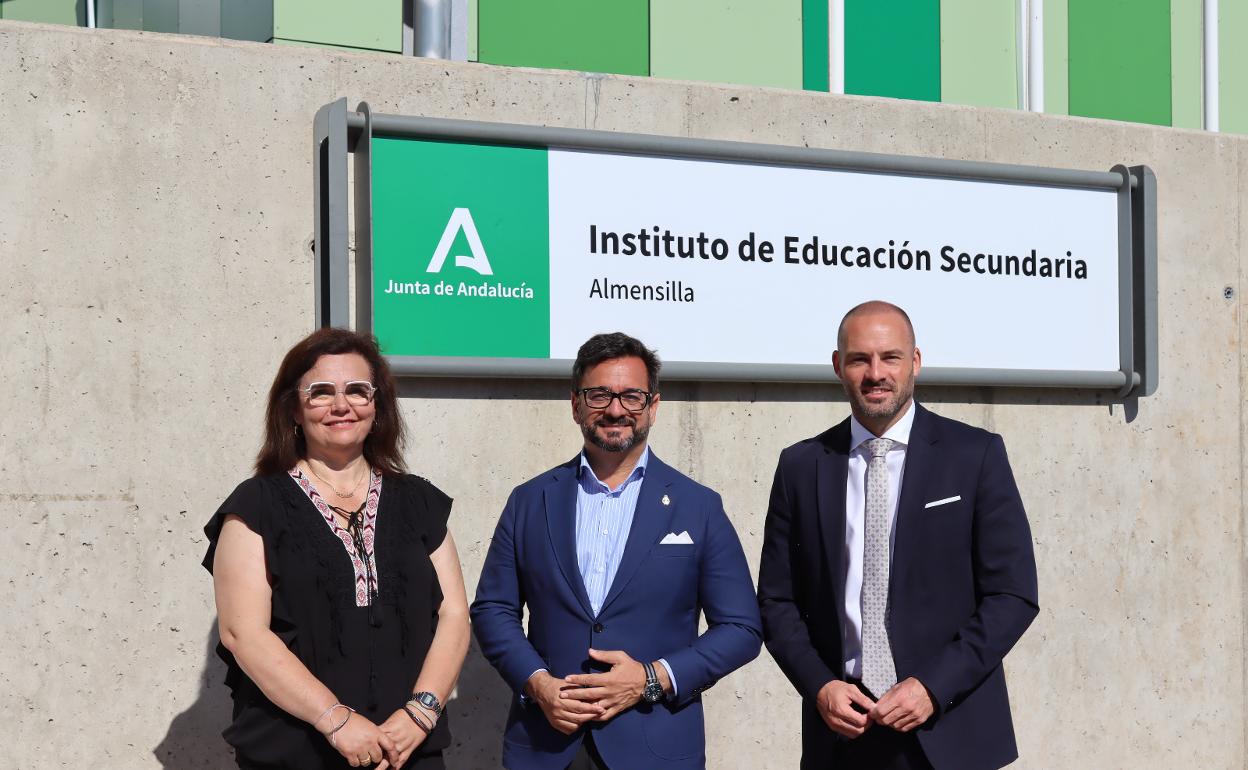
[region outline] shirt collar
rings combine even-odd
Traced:
[[[901,418],[880,437],[891,439],[899,445],[904,447],[908,445],[916,408],[916,402],[912,399],[905,413]],[[851,414],[850,420],[851,436],[851,451],[857,451],[864,442],[877,437],[866,428]]]
[[[598,479],[591,466],[583,449],[580,455],[580,460],[577,477],[584,482],[590,482],[589,486],[596,489],[605,489],[609,491],[613,491]],[[620,488],[633,481],[644,477],[650,455],[650,451],[647,444],[627,480],[621,483]]]

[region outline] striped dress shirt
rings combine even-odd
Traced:
[[[613,490],[597,478],[585,455],[581,454],[578,481],[576,517],[576,547],[579,569],[594,615],[599,613],[619,566],[633,519],[650,452],[647,446],[633,470],[625,481]]]
[[[632,524],[650,453],[647,446],[627,479],[613,490],[597,478],[583,451],[580,457],[576,514],[576,548],[579,569],[594,615],[599,613],[618,570]],[[661,658],[659,662],[667,672],[672,685],[672,695],[677,693],[676,679],[666,660]]]

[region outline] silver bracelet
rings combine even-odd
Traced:
[[[356,713],[356,710],[348,706],[343,705],[342,707],[347,709],[348,713],[340,723],[330,731],[329,738],[332,746],[336,749],[336,733],[343,728],[350,719],[352,715]]]
[[[312,724],[316,730],[320,722],[337,708],[348,708],[343,703],[335,702],[321,713]]]

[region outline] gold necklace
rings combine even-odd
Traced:
[[[342,499],[349,499],[355,496],[368,472],[368,467],[365,463],[365,473],[361,475],[351,490],[347,493],[339,492],[335,486],[317,473],[309,460],[306,463],[308,468],[316,478],[328,486],[335,495]]]

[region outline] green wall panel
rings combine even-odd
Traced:
[[[845,0],[845,89],[847,93],[935,101],[941,99],[940,13],[939,0]]]
[[[468,37],[467,54],[469,61],[479,61],[478,44],[478,20],[479,16],[478,5],[478,0],[469,0],[468,5],[468,18],[467,33]]]
[[[144,0],[100,0],[97,6],[97,25],[106,28],[138,30],[143,30]]]
[[[402,52],[402,3],[397,0],[352,0],[348,3],[341,0],[273,0],[273,37],[287,40],[384,51]]]
[[[1168,125],[1172,120],[1170,41],[1170,0],[1079,0],[1069,5],[1069,110],[1072,115]]]
[[[1066,0],[1046,0],[1044,7],[1044,76],[1045,112],[1056,114],[1068,114],[1068,83],[1069,79],[1068,40],[1068,5]]]
[[[1171,0],[1171,58],[1172,126],[1197,129],[1202,127],[1202,40],[1203,32],[1201,0]]]
[[[221,17],[222,13],[221,0],[179,0],[178,7],[179,17],[177,21],[178,31],[186,34],[221,37]]]
[[[291,40],[280,38],[273,38],[271,42],[276,45],[293,46],[300,46],[325,49],[349,51],[374,54],[387,52],[380,52],[376,49],[370,49],[324,43],[319,43],[297,40]]]
[[[802,0],[769,0],[765,4],[754,0],[650,0],[650,74],[660,77],[799,89],[803,87],[803,57]]]
[[[494,64],[642,75],[650,74],[649,21],[649,3],[645,0],[618,0],[589,2],[579,0],[478,0],[478,61]]]
[[[273,37],[273,0],[220,0],[220,16],[221,36],[230,39],[260,42],[270,42]]]
[[[1220,60],[1219,89],[1220,131],[1248,135],[1248,46],[1244,42],[1248,37],[1248,0],[1219,0],[1219,44]]]
[[[940,95],[942,101],[961,104],[1010,108],[1018,108],[1018,65],[1016,4],[999,0],[940,0]]]
[[[153,32],[176,33],[180,30],[179,20],[180,16],[179,0],[143,0],[142,6],[143,22],[142,29]]]
[[[829,0],[802,0],[802,46],[803,88],[808,90],[829,92]]]
[[[73,25],[85,25],[85,6],[81,6],[82,0],[0,0],[0,18],[19,21]]]

